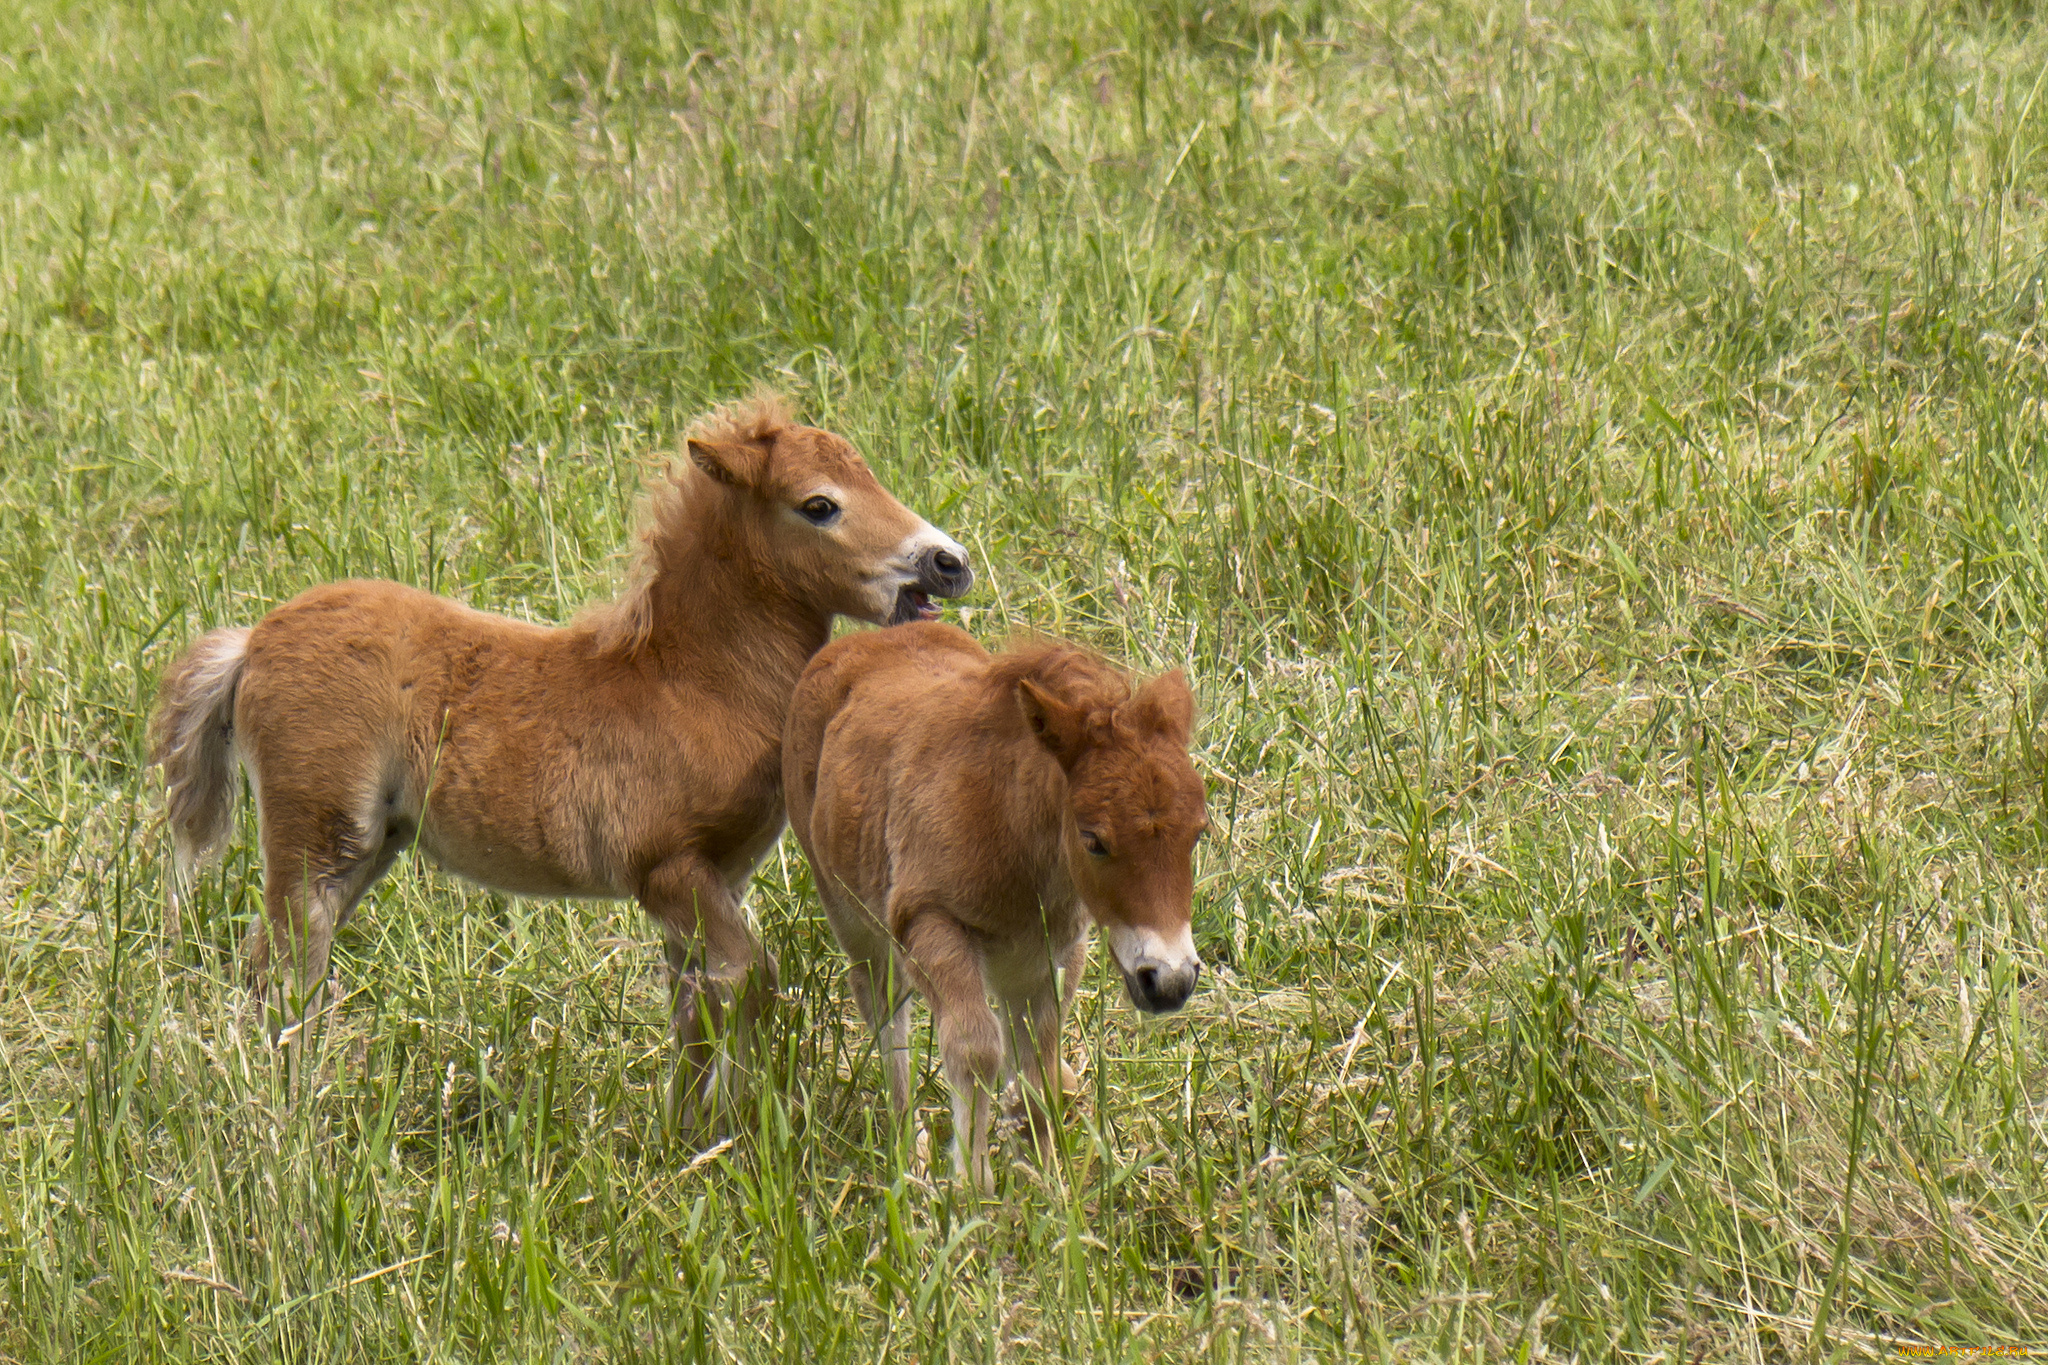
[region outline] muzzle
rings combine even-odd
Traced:
[[[1174,967],[1146,964],[1123,974],[1128,993],[1135,1006],[1149,1013],[1168,1013],[1180,1009],[1194,992],[1201,973],[1199,959]]]
[[[1196,988],[1203,968],[1189,930],[1184,928],[1170,941],[1153,929],[1104,924],[1111,950],[1134,1006],[1148,1013],[1166,1013],[1181,1009]]]
[[[940,537],[938,541],[919,550],[910,561],[914,578],[899,588],[896,601],[888,623],[894,625],[911,621],[936,619],[940,612],[932,598],[959,598],[971,588],[974,577],[966,550],[951,540]]]

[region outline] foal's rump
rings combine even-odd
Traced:
[[[562,632],[487,613],[398,583],[352,580],[314,588],[273,611],[252,632],[235,718],[245,760],[260,790],[264,819],[289,821],[291,846],[312,848],[339,869],[367,860],[383,862],[414,839],[433,860],[469,879],[520,895],[631,895],[619,872],[620,852],[589,819],[580,773],[595,749],[631,752],[633,745],[612,742],[618,726],[633,726],[642,709],[617,708],[611,726],[579,727],[577,721],[604,700],[602,684],[574,687],[558,676]]]

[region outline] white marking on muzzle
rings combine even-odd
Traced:
[[[917,565],[926,553],[941,550],[949,551],[964,564],[969,560],[968,552],[956,541],[928,523],[920,522],[919,528],[903,541],[898,552],[899,563],[910,567],[905,581],[915,582],[918,574]]]
[[[1144,968],[1152,968],[1164,974],[1176,974],[1201,964],[1189,926],[1183,926],[1170,938],[1151,928],[1112,923],[1102,926],[1112,953],[1125,976],[1133,976]]]
[[[943,552],[951,555],[958,567],[970,564],[966,549],[931,525],[920,520],[918,529],[900,543],[888,566],[887,576],[875,584],[883,600],[877,619],[887,622],[936,617],[937,609],[928,599],[959,597],[974,581],[971,571],[944,570],[947,582],[935,581],[929,569],[930,561]],[[907,604],[916,603],[914,614]],[[923,594],[922,600],[910,595]]]

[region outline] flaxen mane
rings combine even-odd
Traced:
[[[601,653],[630,656],[645,648],[655,623],[651,592],[668,548],[696,531],[688,519],[691,503],[685,489],[685,476],[679,478],[671,461],[666,459],[648,479],[634,517],[637,529],[622,591],[613,601],[587,607],[576,623],[591,630]],[[770,443],[795,424],[787,399],[764,388],[747,400],[721,405],[692,424],[684,439],[711,443]]]

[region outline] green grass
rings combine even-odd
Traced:
[[[2026,3],[1799,5],[1260,1],[698,8],[672,0],[251,0],[250,6],[21,0],[0,17],[0,1359],[213,1360],[1771,1360],[1886,1357],[1896,1344],[2048,1345],[2048,37]],[[167,943],[163,846],[141,738],[157,672],[186,639],[340,575],[385,575],[547,621],[612,587],[640,470],[696,411],[765,379],[862,446],[894,490],[975,550],[984,578],[961,617],[980,635],[1046,626],[1196,679],[1217,836],[1201,856],[1196,932],[1214,971],[1183,1017],[1140,1022],[1097,959],[1071,1029],[1088,1081],[1059,1161],[977,1208],[890,1138],[876,1069],[799,857],[770,858],[753,900],[785,972],[784,1084],[729,1149],[661,1130],[665,1006],[653,937],[631,905],[508,902],[416,865],[390,877],[338,944],[349,1001],[295,1074],[241,1022],[233,946],[256,905],[249,823]],[[943,1154],[945,1096],[927,1061],[919,1131]]]

